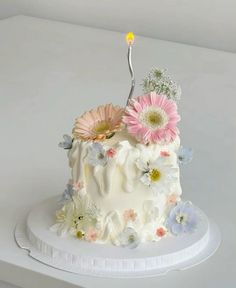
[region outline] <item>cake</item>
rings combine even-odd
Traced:
[[[135,248],[141,243],[164,241],[168,237],[176,237],[183,234],[191,233],[197,228],[198,216],[191,201],[181,201],[182,191],[180,181],[180,165],[190,162],[192,155],[192,149],[180,146],[179,131],[177,127],[180,117],[177,110],[177,106],[181,92],[180,87],[167,75],[165,70],[153,69],[143,81],[144,95],[130,98],[126,106],[122,107],[111,104],[102,105],[87,112],[76,119],[71,135],[64,135],[64,141],[58,145],[67,150],[71,175],[66,188],[59,203],[60,207],[56,213],[56,223],[51,227],[52,231],[63,237],[74,237],[81,241],[87,241],[96,244],[111,244],[124,247]]]
[[[45,264],[58,269],[78,274],[106,277],[130,278],[163,275],[169,271],[186,269],[202,262],[214,253],[220,245],[221,237],[218,227],[203,211],[189,201],[183,200],[180,179],[181,166],[187,164],[192,160],[193,152],[191,148],[183,147],[180,143],[180,133],[177,126],[180,120],[178,109],[181,93],[180,86],[170,78],[166,70],[154,68],[142,81],[143,91],[139,97],[134,95],[135,81],[131,59],[133,33],[127,33],[128,51],[128,63],[131,76],[131,86],[126,105],[120,106],[111,103],[98,106],[84,113],[76,119],[70,135],[65,134],[59,145],[66,152],[71,173],[63,193],[37,203],[17,225],[14,233],[17,244],[28,252],[29,256]]]

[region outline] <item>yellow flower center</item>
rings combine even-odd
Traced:
[[[161,173],[160,171],[156,169],[152,169],[149,173],[150,180],[153,182],[155,182],[159,181],[161,177]]]
[[[96,134],[105,134],[108,130],[109,132],[110,128],[109,124],[105,121],[101,121],[99,122],[95,125],[94,129],[93,129]]]
[[[153,125],[158,125],[162,124],[163,120],[162,114],[161,116],[158,112],[154,111],[152,112],[151,112],[147,115],[147,119],[150,124]]]
[[[165,127],[165,126],[168,122],[168,117],[166,113],[163,109],[151,106],[145,109],[144,110],[140,115],[140,119],[143,124],[150,129],[153,130],[159,129]]]
[[[176,219],[177,223],[181,224],[185,224],[187,220],[187,215],[185,214],[180,213],[176,215]]]
[[[135,240],[135,236],[131,234],[130,236],[129,234],[128,241],[129,243],[133,243]]]
[[[76,236],[78,239],[82,239],[84,237],[85,233],[84,232],[79,230],[78,232],[77,230]]]

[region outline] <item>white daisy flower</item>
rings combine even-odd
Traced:
[[[57,223],[51,227],[51,230],[58,233],[58,235],[62,236],[66,234],[70,234],[77,235],[77,231],[84,231],[86,227],[90,226],[93,227],[95,226],[100,216],[99,210],[96,207],[89,199],[88,195],[80,196],[73,196],[73,201],[67,203],[56,213]]]
[[[79,196],[73,198],[75,209],[75,213],[74,213],[76,224],[75,223],[76,229],[82,229],[89,226],[93,226],[96,225],[99,215],[99,211],[95,205],[95,204],[91,202],[89,196],[88,198],[88,196],[89,195]]]
[[[178,168],[173,167],[165,158],[161,157],[160,157],[153,161],[151,161],[151,160],[147,162],[140,159],[136,163],[138,168],[142,171],[142,175],[140,179],[143,183],[143,184],[148,186],[154,190],[156,192],[168,193],[170,191],[171,185],[173,182],[177,180],[177,178]]]
[[[74,207],[73,202],[67,202],[62,208],[62,209],[56,212],[56,219],[57,223],[50,227],[50,230],[57,233],[58,235],[62,237],[66,235],[67,234],[73,234],[74,228]]]

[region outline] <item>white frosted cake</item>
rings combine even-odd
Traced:
[[[180,135],[177,126],[180,119],[177,109],[182,89],[167,74],[165,70],[153,69],[143,81],[143,95],[137,97],[133,96],[135,81],[131,60],[131,53],[134,36],[129,32],[126,37],[128,45],[128,63],[131,76],[131,88],[126,104],[120,107],[115,104],[105,104],[84,113],[76,119],[70,135],[63,135],[64,140],[58,145],[66,151],[71,172],[63,194],[46,200],[32,208],[24,220],[17,225],[15,232],[15,239],[20,247],[29,251],[29,255],[41,262],[56,268],[73,273],[105,277],[143,277],[161,275],[173,270],[185,269],[202,262],[215,252],[219,246],[221,237],[217,226],[196,206],[189,201],[183,201],[180,179],[181,166],[189,163],[192,159],[192,149],[180,146]]]
[[[84,113],[81,117],[77,118],[73,129],[72,136],[64,135],[64,142],[60,143],[61,147],[68,150],[69,165],[72,173],[61,201],[61,207],[56,214],[56,224],[50,228],[61,236],[72,235],[80,241],[87,241],[100,244],[111,243],[118,246],[134,248],[141,243],[160,240],[165,238],[193,232],[197,226],[197,217],[191,202],[181,202],[180,172],[179,165],[189,162],[192,156],[191,149],[180,147],[179,131],[176,125],[180,119],[177,110],[177,104],[180,94],[179,86],[172,81],[162,70],[154,69],[144,81],[144,95],[130,99],[126,107],[120,107],[109,104],[101,106]]]

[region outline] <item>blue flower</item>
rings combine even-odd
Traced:
[[[119,236],[120,245],[124,247],[129,247],[127,248],[133,249],[137,247],[140,243],[140,238],[139,240],[138,234],[132,227],[128,227],[124,229]]]
[[[175,235],[180,235],[184,233],[188,233],[193,232],[197,225],[197,217],[196,212],[193,205],[189,202],[179,202],[170,212],[166,222],[166,226],[171,233]]]
[[[71,201],[75,191],[73,185],[69,182],[66,187],[66,188],[63,193],[62,196],[61,200],[60,201],[61,203],[65,203],[67,201]]]
[[[99,166],[104,166],[106,165],[108,160],[108,156],[107,156],[106,152],[103,147],[100,143],[95,142],[88,148],[88,152],[87,161],[90,165],[94,166],[101,165]]]
[[[71,136],[67,135],[63,135],[63,137],[64,141],[59,143],[59,144],[58,146],[64,149],[70,149],[72,148],[73,138]]]
[[[179,164],[184,164],[182,165],[190,163],[193,157],[193,150],[190,148],[185,147],[181,146],[178,151],[177,153],[177,157]]]

